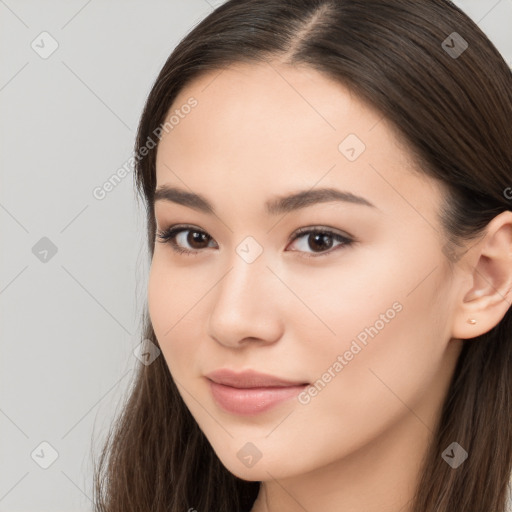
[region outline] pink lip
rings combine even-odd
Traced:
[[[271,375],[260,373],[250,370],[241,373],[237,373],[227,369],[222,369],[210,373],[206,375],[209,381],[211,391],[214,399],[225,410],[232,413],[246,415],[254,415],[268,410],[283,401],[292,398],[309,385],[309,383],[288,381]]]

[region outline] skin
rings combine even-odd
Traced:
[[[157,200],[154,211],[159,231],[182,222],[209,236],[196,245],[187,230],[173,239],[183,248],[197,252],[196,256],[174,253],[170,244],[156,241],[148,285],[148,304],[150,317],[164,357],[186,405],[227,469],[240,478],[263,482],[253,512],[319,511],[326,512],[408,512],[417,481],[419,468],[438,418],[464,340],[488,331],[502,319],[511,302],[512,272],[512,212],[505,212],[491,221],[485,236],[472,244],[450,273],[438,213],[445,190],[439,183],[412,170],[413,163],[385,119],[339,84],[311,69],[290,67],[276,63],[240,64],[201,76],[182,90],[168,114],[194,97],[199,104],[160,140],[157,152],[157,187],[164,184],[204,195],[215,207],[216,215],[202,213],[181,204]],[[351,360],[306,405],[293,398],[266,412],[250,417],[227,413],[214,402],[203,374],[219,368],[252,369],[293,380],[316,383],[365,328],[375,324],[396,302],[403,306]],[[278,216],[267,215],[262,207],[266,200],[301,190],[332,186],[364,197],[376,207],[330,201]],[[355,244],[344,246],[331,237],[322,250],[307,234],[290,243],[290,236],[302,227],[319,227],[354,238]],[[355,161],[349,161],[337,147],[352,132],[367,146]],[[251,264],[237,254],[236,247],[250,235],[264,250]],[[250,441],[262,455],[252,467],[247,467],[236,455]]]

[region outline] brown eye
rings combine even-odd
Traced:
[[[185,253],[191,255],[196,255],[202,249],[208,247],[208,242],[213,239],[203,231],[190,227],[178,226],[174,226],[166,230],[157,232],[157,237],[160,242],[170,244],[173,250],[179,253]]]
[[[321,251],[330,249],[333,244],[333,240],[331,235],[324,233],[311,233],[308,237],[308,243],[310,247],[317,251]]]
[[[186,241],[193,249],[199,249],[204,248],[203,245],[206,241],[206,245],[207,247],[209,237],[206,233],[197,231],[189,230],[184,230],[182,233],[188,232],[188,235],[183,237],[182,240]]]
[[[317,229],[312,229],[302,230],[295,234],[293,238],[293,242],[302,238],[304,238],[304,242],[302,244],[298,244],[301,252],[307,253],[302,256],[309,257],[316,257],[331,253],[330,249],[333,247],[334,242],[339,242],[337,246],[348,246],[354,243],[352,239],[329,230],[316,228]],[[312,249],[312,254],[308,253],[308,249]]]

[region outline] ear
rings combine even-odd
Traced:
[[[489,331],[501,321],[512,304],[512,211],[507,210],[494,217],[487,226],[485,235],[478,244],[471,248],[460,262],[465,270],[464,282],[459,294],[453,321],[452,337],[459,339],[468,339],[484,334]],[[469,319],[474,319],[477,323],[468,323]]]

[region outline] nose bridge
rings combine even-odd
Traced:
[[[252,241],[246,240],[237,246],[227,262],[228,269],[217,284],[209,320],[210,335],[223,344],[235,344],[246,338],[255,338],[269,340],[275,337],[279,323],[276,305],[277,296],[274,290],[276,278],[266,266],[266,259],[262,250],[258,255],[255,251],[256,247]]]
[[[270,294],[265,289],[271,286],[270,279],[273,276],[266,266],[266,262],[263,253],[256,257],[252,248],[243,243],[237,247],[227,263],[228,269],[223,278],[218,284],[218,291],[216,304],[227,305],[231,311],[242,310],[257,311],[257,301]]]

